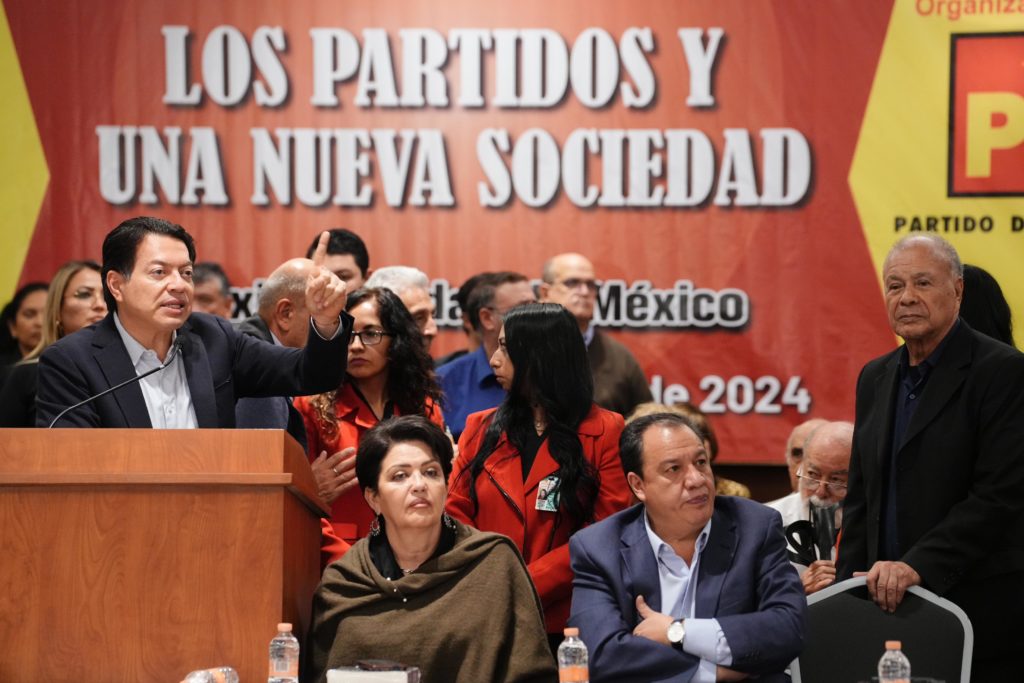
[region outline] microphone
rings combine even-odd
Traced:
[[[171,347],[167,356],[162,364],[145,372],[141,375],[137,375],[114,386],[108,388],[79,402],[64,409],[52,420],[47,429],[53,428],[56,423],[66,414],[71,411],[128,385],[139,381],[168,367],[173,361],[177,354],[182,351],[183,339],[181,335],[178,335]]]

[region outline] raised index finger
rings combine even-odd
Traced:
[[[327,231],[323,231],[320,236],[317,246],[312,259],[314,264],[319,267],[323,265],[327,254],[327,248],[330,237],[330,233]]]

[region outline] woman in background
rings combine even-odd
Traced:
[[[311,634],[304,652],[303,680],[323,682],[328,669],[353,665],[364,659],[387,659],[418,667],[427,683],[554,683],[557,677],[544,634],[539,602],[517,550],[508,538],[467,527],[444,514],[448,477],[451,471],[452,445],[445,432],[422,416],[390,418],[367,432],[359,444],[356,465],[359,487],[376,516],[370,537],[359,540],[347,555],[327,568],[314,598]]]
[[[425,415],[440,426],[443,422],[439,402],[441,396],[420,330],[400,299],[388,289],[371,288],[356,291],[347,298],[346,310],[354,317],[353,332],[349,347],[347,371],[342,385],[334,391],[314,396],[295,398],[295,406],[303,416],[307,437],[307,448],[320,496],[332,509],[331,523],[334,535],[346,543],[325,546],[325,564],[335,559],[354,542],[368,533],[374,516],[356,485],[355,452],[364,433],[384,419],[399,415]]]
[[[38,360],[43,351],[58,340],[104,318],[107,313],[101,282],[99,265],[91,261],[71,261],[62,266],[56,273],[48,290],[42,315],[40,340],[21,362],[11,368],[9,376],[0,393],[0,427],[35,427],[35,403],[38,374]]]
[[[528,303],[508,311],[491,364],[497,379],[509,394],[498,408],[472,414],[460,439],[448,509],[452,516],[479,529],[508,535],[521,551],[542,602],[549,641],[556,648],[568,618],[572,581],[568,544],[569,537],[581,528],[624,508],[632,501],[618,454],[618,441],[624,424],[621,416],[593,404],[593,385],[585,345],[576,321],[561,305]]]
[[[983,268],[965,263],[963,267],[964,288],[959,316],[973,329],[1009,345],[1014,346],[1012,330],[1012,316],[1010,307],[996,279]]]
[[[38,344],[41,338],[43,313],[48,285],[42,282],[31,282],[20,288],[9,303],[0,312],[0,388],[2,386],[11,366],[26,357]]]

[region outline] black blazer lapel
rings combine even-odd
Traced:
[[[706,546],[700,556],[700,563],[694,616],[700,618],[714,617],[717,612],[724,581],[735,555],[738,539],[735,520],[721,512],[717,505],[713,514],[710,534]]]
[[[661,611],[660,583],[657,562],[646,532],[643,512],[641,507],[640,514],[624,528],[621,536],[623,545],[621,552],[624,570],[623,582],[628,596],[632,596],[633,601],[637,595],[642,595],[646,603],[656,611]],[[634,615],[633,625],[637,623],[635,604],[623,613]]]
[[[112,314],[98,325],[92,341],[94,348],[94,357],[109,387],[114,386],[137,375],[115,325]],[[127,428],[151,428],[152,425],[141,388],[137,381],[116,391],[112,395],[121,411]]]
[[[220,428],[211,372],[205,346],[197,335],[191,329],[187,322],[178,332],[182,339],[182,359],[185,364],[185,372],[197,421],[198,428]]]
[[[870,464],[872,469],[870,473],[864,475],[871,478],[885,477],[884,470],[891,448],[892,433],[894,426],[894,416],[893,403],[895,399],[898,379],[898,359],[903,350],[899,349],[890,355],[885,364],[884,371],[874,380],[874,417],[876,424],[881,428],[875,428],[873,437],[875,440]]]
[[[957,330],[942,353],[940,360],[928,380],[920,399],[921,403],[917,408],[908,426],[900,447],[901,451],[909,443],[929,424],[934,420],[953,397],[966,380],[972,356],[970,345],[971,337],[969,329],[962,320]],[[901,460],[899,464],[901,469],[913,463]]]

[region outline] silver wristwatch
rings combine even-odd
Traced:
[[[685,628],[682,620],[674,620],[669,626],[667,630],[667,637],[672,647],[678,650],[682,651],[683,647],[683,641],[685,637]]]

